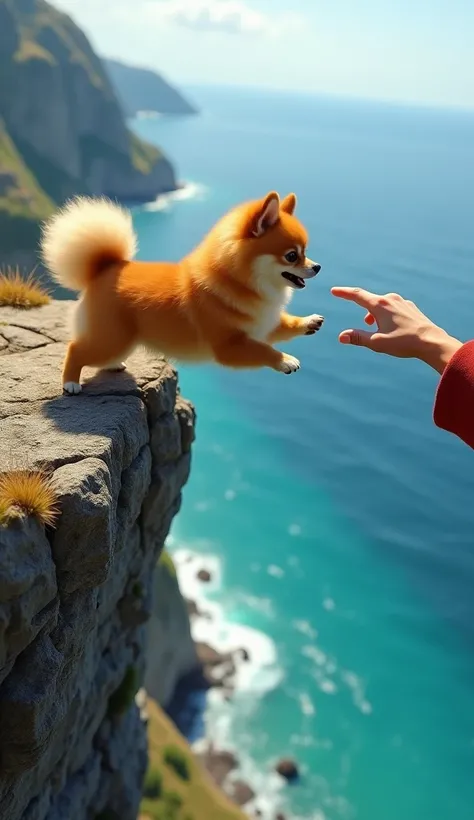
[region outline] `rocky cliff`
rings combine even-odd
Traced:
[[[58,11],[43,0],[0,0],[0,241],[4,262],[6,253],[34,247],[37,237],[37,220],[45,217],[55,205],[74,193],[103,194],[122,200],[139,201],[155,199],[160,193],[176,189],[176,180],[172,166],[159,150],[141,140],[128,130],[120,105],[105,69],[83,33],[68,16]]]
[[[190,622],[186,603],[180,592],[177,576],[172,562],[165,552],[156,568],[154,581],[155,591],[154,605],[148,628],[149,649],[145,683],[145,687],[150,696],[165,708],[169,706],[179,683],[202,665],[198,658],[197,648],[191,635]]]
[[[127,65],[111,59],[103,61],[122,107],[126,117],[134,117],[140,111],[154,112],[164,114],[191,115],[197,113],[195,108],[185,99],[181,93],[161,76],[152,70]]]
[[[147,764],[146,731],[135,695],[144,678],[148,619],[165,587],[155,588],[154,569],[170,524],[180,505],[181,491],[189,473],[194,424],[193,408],[178,394],[176,372],[165,362],[138,352],[130,361],[130,373],[92,376],[82,396],[73,398],[58,395],[69,304],[64,302],[28,311],[0,307],[0,473],[13,469],[50,468],[60,511],[55,528],[45,528],[34,517],[25,515],[0,526],[0,817],[10,820],[94,820],[107,817],[136,820],[143,775]],[[177,656],[175,652],[166,659],[172,672]],[[163,668],[165,690],[171,670]]]

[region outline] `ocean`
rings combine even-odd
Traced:
[[[287,817],[308,820],[474,820],[474,454],[456,439],[436,429],[431,418],[437,375],[419,362],[393,360],[337,344],[338,331],[361,323],[363,312],[330,296],[331,285],[358,285],[380,292],[398,290],[459,338],[470,338],[474,325],[474,114],[254,90],[189,88],[202,113],[196,118],[138,119],[132,126],[172,156],[186,188],[134,212],[142,259],[176,259],[185,254],[224,211],[242,199],[261,196],[274,189],[298,194],[298,214],[310,231],[309,255],[322,264],[321,274],[293,298],[293,309],[300,314],[321,313],[327,317],[321,333],[284,346],[302,361],[302,370],[288,378],[271,371],[235,372],[208,366],[180,368],[181,391],[196,404],[198,420],[192,475],[169,540],[184,591],[212,610],[214,618],[195,625],[200,637],[223,646],[247,645],[251,660],[240,669],[236,694],[230,705],[212,694],[206,716],[208,733],[240,754],[245,775],[257,789],[261,811],[285,811]],[[288,788],[271,775],[276,760],[293,756],[302,768],[301,782]],[[212,570],[210,587],[196,583],[196,572],[204,566]]]

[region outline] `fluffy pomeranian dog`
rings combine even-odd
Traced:
[[[137,246],[130,213],[107,199],[75,198],[44,224],[41,243],[42,258],[54,278],[64,286],[83,293],[75,309],[72,336],[63,367],[63,390],[69,394],[79,394],[82,367],[90,366],[111,371],[125,369],[124,361],[136,346],[143,345],[177,361],[190,362],[213,361],[232,368],[253,368],[268,367],[285,374],[297,371],[301,365],[295,357],[274,348],[272,344],[317,332],[323,323],[323,316],[295,317],[284,311],[294,290],[305,288],[305,280],[317,274],[321,267],[306,256],[307,232],[295,215],[296,197],[292,193],[281,201],[277,192],[270,192],[265,198],[239,205],[224,216],[193,251],[178,263],[133,261]]]

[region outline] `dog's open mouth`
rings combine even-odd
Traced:
[[[303,278],[289,272],[283,272],[282,275],[294,288],[300,289],[305,288],[305,282]]]

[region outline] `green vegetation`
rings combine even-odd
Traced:
[[[159,559],[158,564],[167,572],[170,577],[176,578],[176,569],[173,561],[170,555],[166,549],[163,549]]]
[[[160,770],[153,767],[148,769],[145,778],[143,789],[143,795],[148,798],[155,799],[160,798],[162,794],[163,776]]]
[[[41,46],[40,44],[26,38],[22,38],[18,49],[14,56],[14,60],[18,63],[27,62],[31,60],[41,60],[52,66],[57,63],[51,53]]]
[[[245,815],[216,787],[193,754],[187,743],[170,720],[152,699],[147,700],[148,723],[149,772],[162,774],[160,797],[151,798],[147,792],[148,774],[145,780],[145,790],[140,809],[139,820],[245,820]],[[167,765],[163,766],[163,761],[171,749],[173,757],[184,762],[188,775],[187,780],[178,774],[174,766]]]
[[[4,122],[0,118],[0,212],[4,211],[13,217],[24,217],[41,219],[49,215],[53,208],[53,202],[43,191],[32,173],[27,166],[7,132]]]
[[[109,716],[118,716],[122,715],[129,709],[132,704],[139,687],[137,669],[133,666],[128,666],[121,683],[114,693],[109,697],[108,712]]]
[[[91,50],[87,41],[82,32],[72,21],[68,16],[42,0],[38,0],[34,5],[29,13],[16,8],[16,3],[10,3],[10,8],[16,18],[20,35],[20,43],[14,58],[16,62],[29,62],[35,60],[41,60],[55,67],[59,61],[56,53],[59,46],[59,51],[68,53],[70,62],[79,65],[86,71],[89,80],[95,87],[104,90],[107,86],[107,81],[101,66],[101,62]],[[48,48],[43,44],[48,42]]]
[[[154,146],[144,142],[132,132],[129,132],[130,136],[130,140],[132,163],[136,170],[145,175],[150,174],[158,160],[163,156],[160,150]]]
[[[165,763],[173,769],[182,780],[190,780],[190,770],[188,760],[188,756],[180,749],[174,745],[168,745],[164,750],[163,758]]]
[[[132,589],[132,593],[135,597],[140,599],[143,598],[144,593],[143,584],[139,581],[137,581],[133,584]]]

